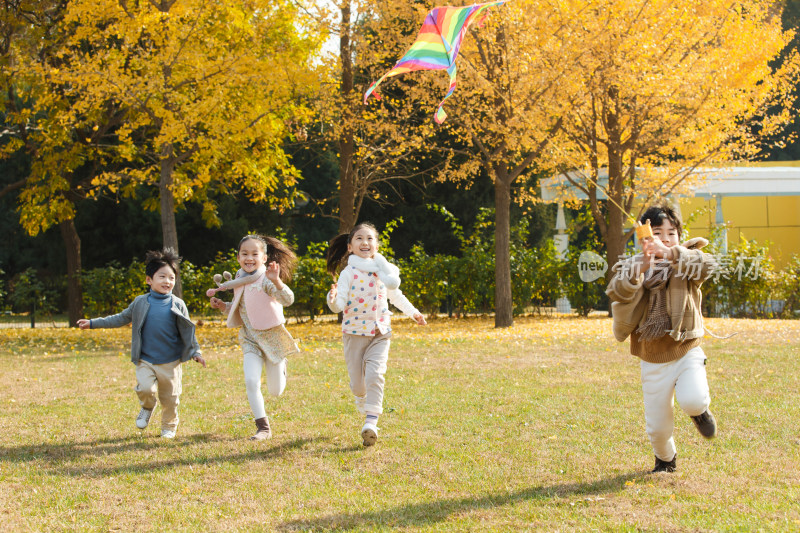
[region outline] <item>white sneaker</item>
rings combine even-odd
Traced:
[[[360,396],[355,396],[354,401],[356,408],[357,412],[361,414],[365,414],[365,406],[366,398],[365,396],[359,397]]]
[[[365,423],[361,430],[361,435],[363,442],[363,446],[367,447],[371,446],[375,444],[378,438],[378,427],[371,423]]]
[[[176,434],[176,430],[164,429],[162,429],[161,433],[161,437],[163,438],[170,439],[175,438]]]
[[[142,408],[139,413],[135,421],[137,428],[142,429],[146,428],[153,412],[153,409],[149,410]]]

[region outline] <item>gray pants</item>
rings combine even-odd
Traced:
[[[384,375],[387,369],[388,355],[390,344],[391,332],[384,334],[379,334],[373,337],[347,334],[343,334],[343,344],[345,359],[350,379],[350,388],[356,398],[356,407],[362,414],[368,412],[382,414],[382,409],[385,379]]]

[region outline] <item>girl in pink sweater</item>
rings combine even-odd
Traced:
[[[294,340],[286,329],[283,307],[293,304],[294,294],[285,283],[290,279],[297,260],[295,254],[286,244],[275,238],[256,235],[247,235],[239,242],[237,259],[241,268],[236,274],[233,301],[227,303],[215,297],[210,298],[211,306],[227,314],[227,327],[240,327],[239,338],[243,353],[243,367],[248,400],[255,419],[257,431],[252,440],[270,439],[272,435],[261,391],[261,379],[262,369],[266,368],[268,390],[272,396],[280,396],[286,387],[286,356],[300,351]]]
[[[399,269],[377,252],[379,244],[378,234],[373,224],[363,223],[358,225],[348,234],[341,234],[331,240],[327,254],[327,270],[333,276],[338,275],[338,283],[332,286],[327,298],[328,307],[335,313],[343,312],[342,326],[344,355],[357,410],[366,417],[360,433],[365,446],[372,446],[377,440],[378,433],[377,420],[382,411],[385,377],[391,335],[389,301],[420,325],[426,325],[425,318],[406,298],[398,288],[400,284]]]

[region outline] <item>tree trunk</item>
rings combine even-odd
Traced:
[[[608,190],[610,199],[607,203],[608,221],[606,238],[608,269],[607,278],[610,282],[611,268],[620,258],[624,251],[624,225],[628,215],[622,209],[624,184],[623,179],[621,154],[609,150],[609,183]]]
[[[510,183],[506,176],[496,175],[495,184],[495,328],[508,327],[513,324],[513,306],[511,284],[510,257]]]
[[[622,208],[624,191],[623,156],[622,134],[619,119],[620,110],[618,86],[611,85],[607,92],[609,100],[606,104],[605,125],[608,137],[608,194],[607,209],[608,215],[605,239],[607,254],[608,269],[606,273],[606,280],[610,281],[613,275],[612,268],[620,259],[624,252],[625,245],[624,236],[624,225],[628,215]],[[609,316],[611,313],[611,307],[609,307]]]
[[[352,123],[353,116],[351,109],[354,85],[352,59],[352,52],[350,39],[351,13],[349,1],[341,6],[340,57],[342,72],[341,84],[342,98],[344,103],[343,116],[343,127],[339,143],[339,158],[340,168],[339,191],[339,233],[348,233],[356,224],[355,203],[355,170],[353,162],[355,150],[355,144]]]
[[[68,320],[71,327],[76,326],[79,319],[83,317],[82,300],[81,261],[81,242],[74,223],[74,218],[60,222],[59,226],[66,252],[67,268]]]
[[[172,189],[174,178],[174,169],[176,165],[176,158],[171,144],[166,144],[162,147],[159,189],[160,197],[160,211],[162,230],[163,248],[172,248],[177,255],[179,253],[177,229],[175,215],[175,203],[174,194]],[[182,287],[180,275],[180,271],[178,271],[173,292],[176,296],[182,298]]]

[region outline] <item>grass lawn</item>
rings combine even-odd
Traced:
[[[236,331],[212,324],[197,329],[209,367],[185,364],[178,437],[171,441],[159,438],[160,410],[145,431],[137,430],[134,366],[129,362],[130,329],[82,331],[72,329],[0,330],[0,531],[134,531],[259,530],[556,531],[800,531],[800,321],[708,320],[708,327],[717,334],[739,332],[731,339],[705,338],[713,410],[719,423],[719,437],[708,442],[697,434],[689,418],[676,407],[677,473],[652,475],[653,455],[644,427],[638,360],[629,355],[628,345],[614,342],[608,318],[519,318],[511,329],[494,330],[490,319],[435,320],[427,327],[415,327],[407,320],[396,320],[378,445],[364,450],[360,443],[361,420],[353,406],[336,323],[289,325],[304,351],[289,361],[288,388],[282,397],[266,399],[275,437],[262,443],[247,440],[255,429],[245,394]]]

